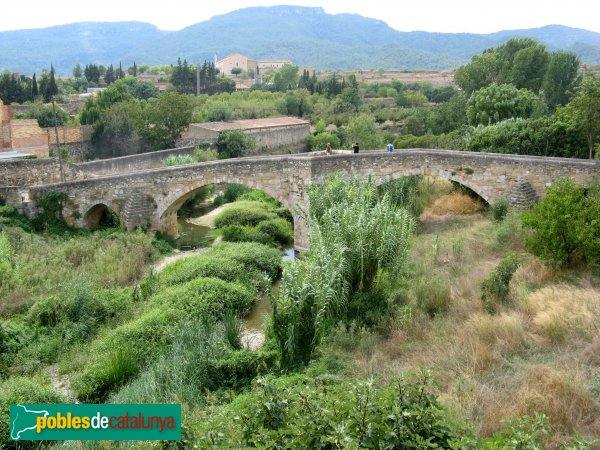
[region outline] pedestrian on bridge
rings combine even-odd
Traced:
[[[392,143],[391,142],[387,144],[387,152],[392,153],[394,152],[394,148]]]
[[[332,155],[332,148],[330,143],[327,143],[326,148],[326,154],[328,155]]]
[[[352,146],[353,152],[353,153],[358,154],[359,152],[359,146],[358,142],[356,143]]]

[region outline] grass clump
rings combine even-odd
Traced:
[[[16,442],[10,439],[9,420],[9,404],[43,404],[62,403],[66,402],[66,398],[53,388],[33,378],[25,377],[13,377],[0,383],[0,404],[3,405],[0,409],[0,448],[13,448]],[[38,448],[39,441],[24,441],[15,448],[31,449]]]
[[[240,201],[229,207],[215,217],[214,221],[216,228],[222,228],[229,225],[254,226],[258,225],[259,222],[276,218],[276,215],[268,210],[266,205],[260,202]]]
[[[167,266],[161,273],[159,277],[159,284],[166,286],[170,286],[186,282],[199,277],[216,277],[227,281],[242,280],[251,283],[256,283],[265,275],[272,279],[276,278],[279,272],[281,257],[277,250],[258,243],[221,243],[214,246],[207,252],[177,261]]]
[[[521,259],[515,254],[509,254],[502,260],[488,278],[482,282],[481,289],[481,298],[484,304],[484,309],[490,313],[495,313],[499,304],[508,304],[509,285],[513,275],[521,264]]]

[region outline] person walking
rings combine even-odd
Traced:
[[[356,143],[352,146],[353,152],[353,153],[358,154],[359,152],[359,146],[358,142]]]
[[[332,155],[332,148],[330,143],[327,143],[326,148],[326,154],[328,155]]]
[[[391,142],[387,144],[387,152],[391,153],[394,152],[394,148],[392,143]]]

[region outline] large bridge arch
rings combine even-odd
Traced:
[[[305,248],[303,232],[302,228],[303,210],[297,202],[291,203],[289,193],[282,184],[268,184],[252,179],[241,177],[234,177],[212,176],[195,180],[184,185],[179,185],[174,189],[169,191],[167,195],[163,197],[158,206],[156,213],[158,219],[158,223],[156,229],[177,236],[177,225],[178,211],[185,202],[201,189],[209,185],[215,185],[236,184],[262,191],[281,203],[286,208],[291,212],[293,220],[295,246],[299,248]]]

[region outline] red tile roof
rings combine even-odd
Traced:
[[[281,117],[277,118],[252,119],[246,120],[237,120],[226,122],[212,122],[194,123],[189,126],[218,132],[226,130],[236,129],[240,129],[244,130],[262,128],[280,127],[296,125],[305,125],[309,124],[309,121],[294,117]]]

